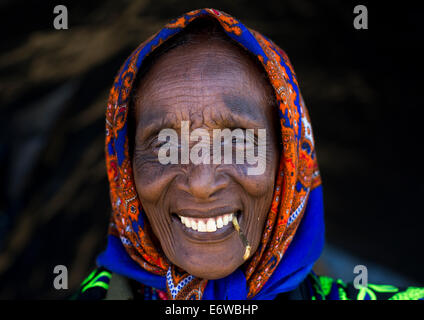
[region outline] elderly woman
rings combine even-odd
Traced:
[[[171,22],[137,48],[124,63],[112,87],[106,111],[106,160],[113,214],[111,218],[107,248],[97,259],[98,268],[82,283],[76,299],[361,299],[424,297],[422,289],[409,288],[405,293],[394,287],[372,285],[357,289],[338,280],[316,275],[311,271],[323,248],[324,236],[322,190],[309,117],[301,95],[295,74],[286,54],[270,40],[227,14],[213,9],[203,9],[190,12]]]

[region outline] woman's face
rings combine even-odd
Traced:
[[[217,279],[229,275],[243,263],[244,247],[231,222],[225,223],[231,213],[235,215],[252,248],[252,254],[258,248],[267,215],[270,209],[279,158],[279,138],[278,116],[268,97],[274,94],[258,67],[240,49],[225,41],[203,39],[200,35],[198,43],[177,47],[159,58],[141,81],[136,93],[136,130],[133,165],[136,188],[143,207],[154,232],[169,260],[192,275],[207,279]],[[259,129],[266,129],[266,152],[258,156],[265,157],[266,170],[260,175],[248,174],[249,162],[237,163],[234,156],[231,163],[213,164],[211,151],[211,164],[195,164],[191,161],[187,164],[162,164],[158,159],[160,148],[165,144],[157,139],[161,129],[174,129],[181,140],[182,121],[189,121],[189,131],[204,128],[211,138],[212,145],[213,129],[255,129],[255,135]],[[236,142],[230,139],[234,153],[237,147]],[[191,140],[190,148],[197,143]],[[182,148],[180,139],[177,147]]]

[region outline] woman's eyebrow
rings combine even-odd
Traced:
[[[141,117],[137,127],[142,129],[138,135],[138,139],[144,140],[160,132],[162,129],[171,128],[177,129],[178,125],[171,120],[166,114],[156,111],[150,111]]]
[[[245,122],[250,123],[252,127],[258,127],[262,121],[263,117],[263,113],[260,106],[259,106],[254,102],[245,97],[233,94],[224,94],[223,99],[225,106],[228,108],[229,114],[235,115],[240,118]]]

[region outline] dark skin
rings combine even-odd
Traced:
[[[168,259],[192,275],[207,279],[218,279],[227,276],[244,263],[243,256],[246,250],[231,222],[213,232],[201,232],[186,227],[181,221],[181,216],[197,221],[210,218],[217,219],[231,213],[235,215],[252,248],[250,256],[257,250],[272,199],[279,158],[279,127],[275,120],[279,118],[274,107],[268,99],[274,93],[269,83],[263,76],[263,72],[240,48],[219,39],[209,39],[205,36],[199,35],[195,44],[177,47],[159,58],[141,81],[137,91],[135,119],[136,127],[133,166],[137,192],[155,235]],[[183,120],[190,121],[190,131],[199,128],[206,129],[212,138],[212,129],[253,129],[266,128],[266,171],[260,175],[247,175],[248,164],[230,164],[161,164],[158,160],[158,134],[160,129],[171,128],[179,132]]]

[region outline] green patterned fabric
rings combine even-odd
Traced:
[[[81,284],[79,289],[71,298],[71,300],[99,300],[104,299],[105,295],[109,288],[109,283],[112,275],[111,272],[103,268],[98,268],[91,272],[90,274]]]
[[[424,300],[424,288],[416,287],[400,288],[390,285],[370,284],[356,288],[351,283],[345,284],[341,279],[335,279],[325,276],[317,276],[311,273],[307,279],[310,283],[310,287],[312,288],[312,300]]]
[[[365,287],[356,288],[350,283],[346,284],[342,280],[333,278],[326,276],[318,276],[311,272],[296,290],[288,293],[283,293],[278,296],[276,300],[424,300],[424,288],[417,287],[399,288],[391,285],[369,284]],[[111,283],[112,273],[104,268],[98,268],[91,273],[81,284],[79,289],[71,299],[86,300],[100,300],[105,299]],[[132,299],[139,300],[153,300],[166,299],[166,294],[163,292],[154,288],[148,287],[129,279],[124,278],[128,280],[128,284],[132,291]]]

